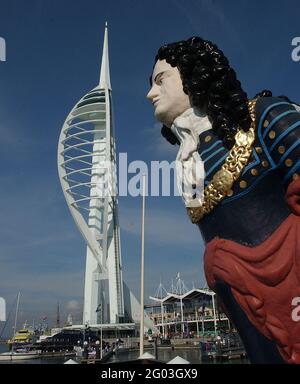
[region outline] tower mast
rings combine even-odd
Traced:
[[[106,88],[110,90],[111,91],[112,90],[111,86],[110,77],[109,60],[108,47],[108,24],[106,21],[105,25],[105,29],[103,46],[102,57],[100,73],[99,83],[99,87],[100,89],[104,89]]]

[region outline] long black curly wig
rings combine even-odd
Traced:
[[[242,128],[245,132],[249,129],[251,121],[247,104],[248,100],[247,93],[243,90],[234,70],[230,66],[228,60],[220,49],[216,45],[211,42],[198,37],[192,37],[189,39],[165,45],[160,48],[155,58],[155,63],[159,60],[165,60],[173,67],[177,67],[180,73],[183,85],[183,90],[190,98],[191,104],[206,113],[212,125],[213,130],[218,137],[222,140],[225,147],[229,149],[233,146],[235,133]],[[180,144],[177,138],[168,127],[163,126],[161,132],[164,137],[172,144]],[[263,91],[256,96],[272,96],[270,91]]]

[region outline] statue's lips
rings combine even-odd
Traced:
[[[155,100],[152,102],[153,106],[156,106],[159,100],[158,98],[157,100]]]

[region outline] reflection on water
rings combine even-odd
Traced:
[[[7,345],[8,344],[0,344],[0,353],[7,352],[9,351],[9,349]]]
[[[202,364],[201,359],[201,350],[196,348],[192,349],[176,349],[172,350],[171,348],[158,348],[158,360],[162,361],[167,362],[173,359],[174,357],[179,356],[193,364]],[[112,356],[108,363],[122,361],[138,359],[139,355],[139,350],[135,350],[137,351],[133,351],[127,352],[121,351],[117,352],[117,354]],[[249,364],[249,361],[247,359],[239,360],[241,359],[237,359],[223,362],[226,364]],[[144,352],[148,352],[154,355],[154,350],[148,350],[148,349]]]
[[[167,362],[173,359],[174,357],[179,356],[193,364],[201,364],[201,350],[196,348],[192,349],[176,349],[172,350],[171,348],[158,348],[158,360],[162,361]],[[6,363],[7,364],[62,364],[70,359],[70,357],[54,357],[50,358],[38,359],[26,360],[22,360],[10,362],[4,361],[0,362],[0,364]],[[113,355],[107,363],[122,361],[133,360],[139,358],[139,350],[129,351],[130,352],[122,351],[118,351],[117,354]],[[249,362],[246,358],[242,360],[231,360],[223,362],[226,364],[249,364]],[[8,351],[8,347],[6,345],[0,344],[0,353]],[[145,352],[148,352],[154,355],[154,349],[146,349]],[[76,357],[71,357],[74,361]]]

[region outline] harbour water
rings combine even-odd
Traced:
[[[4,361],[0,361],[0,364],[62,364],[71,358],[69,357],[53,357],[49,358],[33,359],[24,360]],[[7,352],[9,351],[8,345],[4,344],[0,344],[0,353]]]
[[[192,348],[183,348],[185,349],[176,348],[173,350],[170,348],[158,348],[158,360],[165,362],[168,362],[177,356],[179,356],[184,359],[188,361],[192,364],[203,364],[201,360],[201,353],[200,349]],[[139,350],[133,350],[135,351],[124,352],[120,352],[112,356],[108,363],[137,359],[139,355]],[[241,360],[240,359],[236,360],[230,360],[223,363],[227,364],[249,364],[249,360],[245,359]],[[154,355],[154,350],[148,350],[146,351]]]
[[[186,348],[184,349],[176,348],[173,350],[170,348],[158,348],[158,360],[162,361],[167,362],[173,359],[174,357],[179,356],[193,364],[202,364],[201,359],[201,353],[200,349],[196,348]],[[67,361],[70,357],[55,357],[50,358],[44,358],[40,359],[24,360],[9,362],[0,362],[0,364],[6,363],[11,364],[62,364]],[[113,355],[107,363],[112,363],[131,360],[137,359],[139,355],[139,350],[132,350],[130,351],[120,351]],[[230,360],[223,363],[225,364],[249,364],[249,362],[246,358],[242,360]],[[7,345],[0,345],[0,353],[8,351]],[[145,351],[154,355],[154,351],[152,349],[148,349]],[[72,359],[77,360],[73,356]]]

